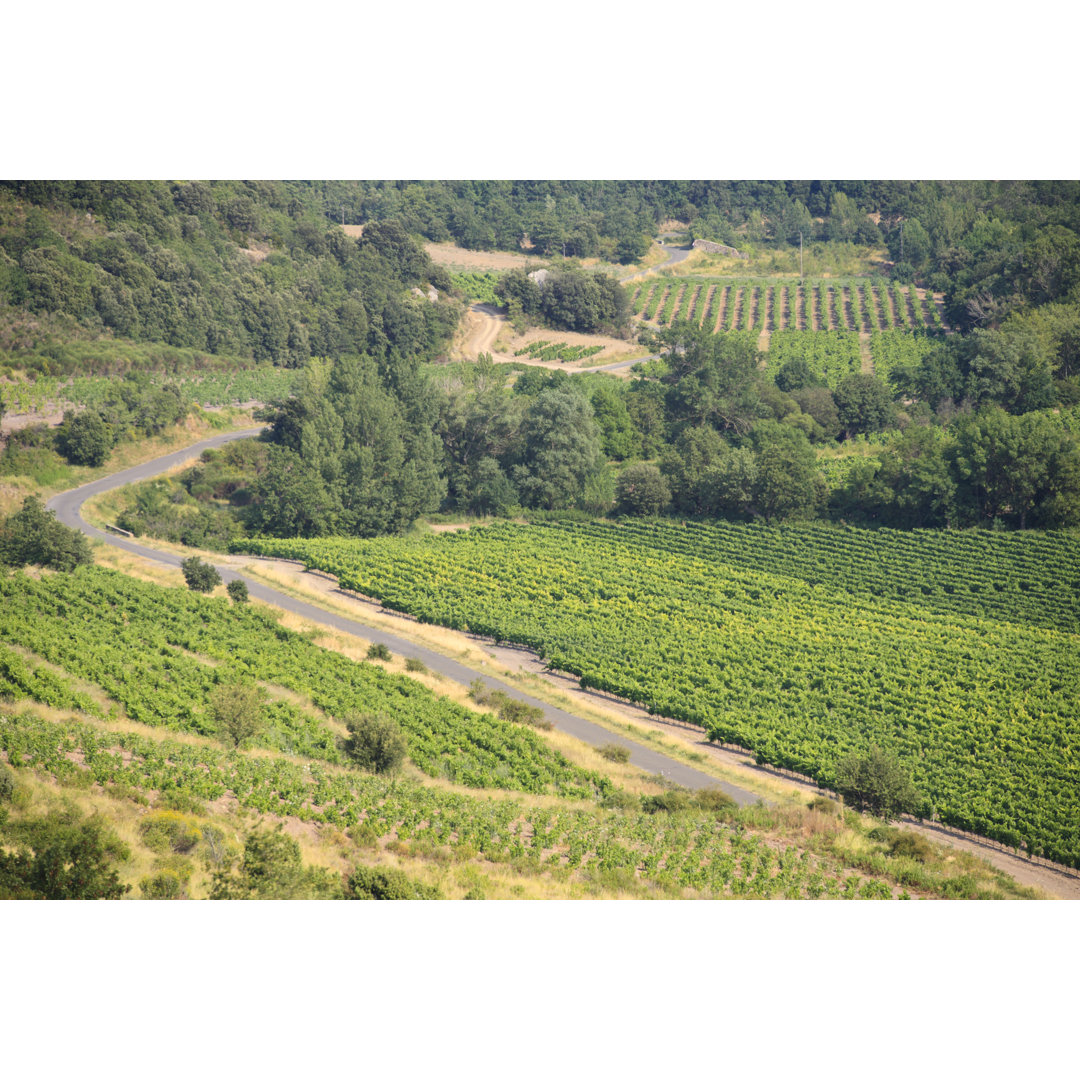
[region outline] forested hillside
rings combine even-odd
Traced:
[[[376,224],[357,242],[325,220],[316,190],[310,184],[275,182],[51,182],[5,181],[0,186],[0,355],[8,364],[50,371],[73,370],[67,340],[101,336],[299,367],[312,356],[332,357],[363,352],[377,358],[431,359],[443,348],[460,315],[461,305],[444,295],[435,303],[427,299],[428,284],[446,294],[450,281],[396,223]],[[104,356],[102,370],[117,370]]]

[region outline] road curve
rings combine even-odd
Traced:
[[[227,566],[216,567],[225,582],[236,579],[244,580],[251,596],[315,622],[385,646],[402,656],[419,658],[429,669],[466,687],[478,678],[491,689],[498,689],[527,704],[540,708],[555,727],[592,746],[616,743],[629,749],[631,765],[691,789],[719,787],[741,805],[751,805],[761,799],[758,795],[722,781],[573,714],[529,696],[515,686],[468,667],[433,650],[318,607],[248,578]],[[82,519],[81,509],[86,500],[97,494],[156,476],[197,457],[205,449],[217,447],[236,439],[253,437],[262,429],[253,428],[205,439],[189,447],[54,496],[45,504],[65,524],[91,537],[137,555],[173,567],[180,567],[180,556],[141,545],[134,541],[96,529]]]
[[[660,244],[661,249],[669,256],[665,262],[644,270],[640,270],[619,278],[620,284],[625,284],[672,266],[686,259],[692,253],[693,247],[678,247]]]

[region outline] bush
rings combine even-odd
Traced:
[[[169,788],[161,791],[156,804],[161,809],[171,810],[186,814],[197,815],[204,815],[206,811],[205,805],[201,800],[180,788]]]
[[[152,900],[174,900],[184,898],[184,884],[174,870],[162,870],[141,880],[139,886],[145,899]]]
[[[11,801],[15,788],[15,775],[13,771],[5,765],[0,762],[0,802]]]
[[[838,816],[840,812],[840,806],[837,801],[826,795],[817,795],[808,802],[808,809],[833,816]]]
[[[282,832],[280,827],[275,831],[255,831],[247,836],[240,868],[221,870],[215,874],[210,899],[332,899],[341,897],[341,879],[324,868],[303,866],[299,845],[296,840]]]
[[[369,648],[366,655],[366,659],[388,661],[392,660],[392,654],[387,645],[380,643],[372,643]]]
[[[628,811],[641,809],[641,803],[638,797],[620,788],[613,788],[602,800],[600,804],[602,808]]]
[[[667,508],[671,501],[671,491],[666,478],[661,473],[657,466],[645,463],[639,463],[630,466],[620,475],[615,485],[616,513],[630,515],[655,516]]]
[[[397,721],[384,714],[367,714],[345,718],[350,737],[344,741],[343,748],[348,757],[362,768],[377,773],[386,773],[395,771],[401,767],[407,752],[407,741]]]
[[[96,467],[104,464],[113,445],[113,432],[99,413],[88,410],[81,413],[66,412],[63,423],[57,434],[57,442],[60,450],[71,464]]]
[[[246,583],[240,579],[234,579],[226,584],[226,590],[228,595],[234,603],[246,603],[249,599],[249,593]]]
[[[93,559],[88,541],[83,534],[64,525],[56,519],[55,512],[46,510],[40,499],[29,495],[24,500],[21,510],[0,522],[0,564],[14,566],[37,565],[61,571],[71,571],[77,566],[91,563]]]
[[[406,671],[417,673],[426,673],[428,669],[424,662],[415,657],[409,657],[405,659],[405,667]]]
[[[144,844],[153,851],[163,853],[169,850],[176,852],[188,852],[197,845],[202,837],[201,831],[196,823],[182,813],[174,810],[160,810],[148,814],[139,825]]]
[[[345,898],[355,900],[429,900],[442,899],[442,895],[437,887],[424,885],[411,879],[400,869],[392,868],[358,867],[347,879],[345,885]]]
[[[202,561],[197,555],[182,561],[181,568],[188,587],[193,590],[205,593],[209,593],[217,586],[221,584],[221,578],[215,567]]]
[[[702,809],[712,813],[719,813],[734,810],[737,805],[734,799],[718,787],[699,789],[694,795],[694,803]]]
[[[894,857],[905,857],[916,861],[923,862],[933,857],[935,853],[932,844],[923,837],[915,833],[905,830],[896,830],[896,835],[891,839],[889,854]]]
[[[630,756],[630,749],[620,744],[609,743],[598,748],[598,753],[607,760],[618,763],[628,763]]]
[[[684,811],[691,807],[691,798],[687,792],[674,790],[657,795],[642,797],[641,802],[642,810],[646,813],[672,813]]]
[[[114,865],[130,858],[130,851],[102,819],[95,817],[84,819],[74,810],[51,813],[45,817],[19,822],[17,826],[8,825],[4,841],[8,850],[0,849],[0,899],[119,899],[130,890],[130,886],[121,884]]]

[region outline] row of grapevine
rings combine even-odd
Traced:
[[[594,356],[603,350],[603,346],[575,346],[565,343],[542,341],[536,341],[515,351],[514,356],[526,356],[543,361],[559,361],[565,363],[573,362]]]
[[[943,329],[939,311],[930,298],[924,303],[911,287],[859,279],[831,280],[805,283],[779,283],[774,279],[709,279],[663,279],[636,289],[631,304],[632,314],[665,328],[676,318],[689,319],[719,332],[736,329],[805,330],[837,329],[871,333],[886,329]]]
[[[830,543],[843,551],[847,532],[806,534],[823,542],[805,556],[826,578],[792,574],[793,555],[774,572],[764,551],[750,546],[744,559],[713,551],[714,534],[678,526],[604,525],[497,526],[417,541],[383,540],[248,541],[243,548],[297,558],[336,575],[343,584],[425,620],[521,643],[590,686],[626,697],[662,714],[702,725],[714,738],[752,748],[762,760],[829,781],[838,756],[874,743],[894,751],[909,769],[923,798],[924,815],[1080,866],[1080,764],[1061,751],[1080,739],[1080,636],[1040,625],[1059,610],[1043,591],[1033,601],[1031,621],[1006,614],[1023,611],[1029,565],[1052,567],[1062,578],[1075,626],[1080,567],[1075,540],[1067,538],[1064,563],[1043,560],[1028,547],[960,540],[961,554],[951,562],[961,576],[970,569],[970,588],[958,590],[956,574],[934,577],[933,546],[920,558],[918,536],[895,534],[892,551],[913,545],[907,565],[870,555],[859,533],[853,554],[830,557]],[[983,566],[997,571],[990,581],[979,575]],[[867,579],[862,563],[879,571]]]

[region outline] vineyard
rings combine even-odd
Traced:
[[[514,356],[527,356],[534,359],[546,362],[557,361],[564,363],[570,363],[591,357],[603,351],[603,346],[575,346],[564,343],[543,341],[535,341],[515,351]]]
[[[835,330],[812,332],[793,330],[780,330],[770,336],[767,367],[774,374],[785,364],[794,360],[804,360],[814,374],[825,381],[828,386],[835,388],[845,375],[861,372],[861,352],[858,334],[850,331]]]
[[[887,330],[871,335],[870,348],[875,373],[886,382],[890,381],[892,373],[897,367],[903,366],[909,369],[916,369],[923,358],[935,346],[935,337],[924,334],[914,334],[893,330]]]
[[[266,402],[290,396],[299,370],[267,366],[260,368],[174,377],[185,404],[215,407],[252,401]],[[16,382],[0,383],[0,399],[5,411],[19,413],[43,409],[47,406],[58,408],[69,406],[95,408],[116,395],[117,378],[109,376],[83,376],[65,380],[52,376],[41,376],[32,382]]]
[[[879,855],[867,861],[868,877],[852,871],[833,858],[788,846],[778,850],[754,832],[722,822],[707,812],[672,814],[594,812],[569,805],[550,808],[526,808],[516,801],[472,798],[406,780],[392,782],[323,764],[245,755],[210,745],[197,745],[107,729],[72,718],[63,723],[50,722],[25,709],[15,715],[0,714],[0,746],[13,765],[49,774],[63,783],[97,783],[107,791],[176,790],[207,802],[231,795],[243,809],[345,828],[359,826],[370,844],[389,843],[397,854],[510,864],[518,874],[568,875],[583,870],[595,879],[609,874],[617,885],[634,878],[658,888],[694,889],[707,896],[890,899],[900,864]],[[920,883],[918,868],[911,868],[912,884]]]
[[[461,709],[410,680],[322,649],[255,609],[132,580],[111,571],[86,567],[72,574],[0,579],[0,750],[12,768],[50,776],[63,787],[94,787],[121,800],[168,792],[207,804],[231,798],[241,810],[353,830],[371,847],[386,845],[400,857],[509,864],[518,875],[580,875],[621,888],[632,880],[660,890],[694,889],[705,896],[889,898],[898,880],[929,889],[974,888],[969,882],[929,884],[921,867],[870,852],[853,866],[828,852],[769,843],[763,835],[684,799],[680,813],[652,811],[601,777],[568,764],[533,732]],[[348,708],[392,712],[408,732],[410,756],[423,771],[467,784],[562,796],[537,807],[513,798],[474,797],[412,779],[369,775],[341,763],[329,730],[311,707],[294,703],[299,697],[335,712]],[[223,747],[208,727],[205,706],[211,687],[240,674],[292,695],[270,722],[270,735],[252,752]],[[750,812],[747,821],[770,820],[765,809]],[[68,715],[49,718],[34,703]]]
[[[282,687],[331,715],[386,712],[398,719],[408,738],[410,757],[422,771],[463,785],[588,797],[607,788],[609,782],[570,764],[531,731],[488,714],[478,714],[437,696],[415,681],[320,649],[254,608],[230,606],[228,600],[202,598],[184,589],[167,590],[105,570],[85,568],[74,574],[51,576],[39,582],[19,574],[0,581],[0,648],[0,692],[99,716],[100,710],[71,684],[71,676],[99,687],[131,720],[190,734],[213,734],[206,703],[215,686],[230,679],[246,678]],[[289,700],[274,699],[269,703],[267,731],[258,744],[272,750],[340,764],[336,737],[323,718]],[[62,676],[12,651],[13,645],[62,670]]]
[[[500,304],[495,292],[495,287],[500,275],[493,272],[451,272],[450,277],[452,285],[468,300],[495,305]]]
[[[633,314],[658,327],[668,327],[677,319],[688,320],[718,333],[736,330],[826,330],[871,333],[896,330],[911,331],[944,330],[940,313],[930,297],[920,297],[914,289],[879,279],[832,279],[804,283],[782,283],[773,278],[753,279],[670,277],[648,280],[632,289],[630,306]]]
[[[869,532],[825,526],[552,523],[533,526],[500,525],[418,540],[247,541],[243,550],[298,559],[338,576],[342,584],[422,619],[523,644],[588,686],[629,698],[660,714],[699,724],[715,739],[752,749],[762,761],[830,781],[839,756],[875,744],[895,752],[910,772],[923,800],[922,814],[1071,865],[1080,865],[1080,768],[1068,753],[1080,734],[1080,547],[1071,536]]]

